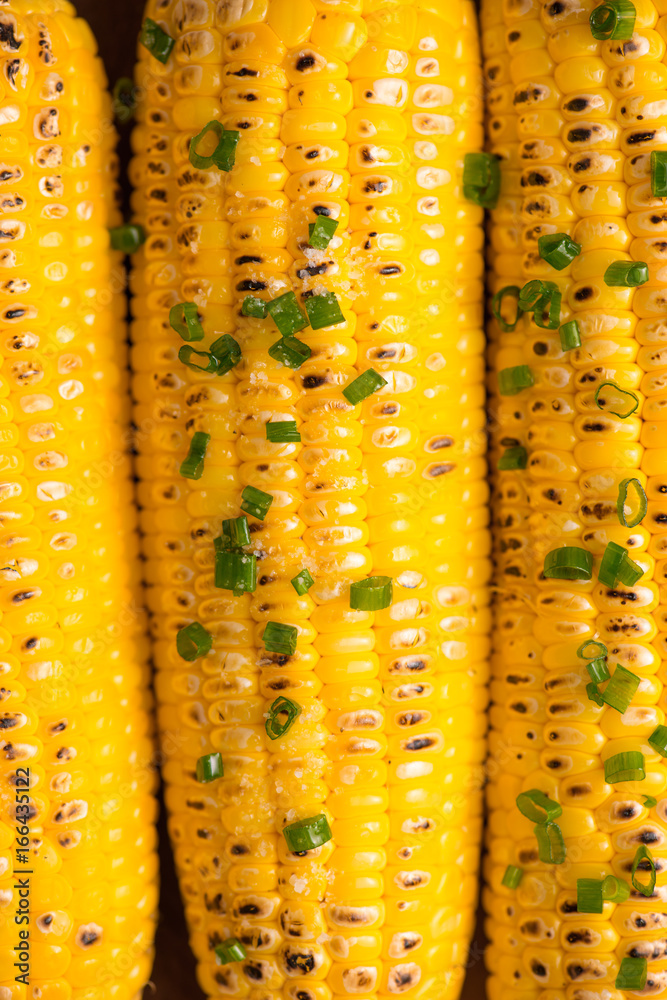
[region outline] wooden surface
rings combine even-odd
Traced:
[[[187,934],[163,816],[160,825],[161,851],[161,916],[156,945],[157,956],[153,978],[154,990],[146,989],[146,1000],[152,996],[159,1000],[203,1000],[203,995],[197,986],[194,974],[194,965],[187,943]],[[79,13],[88,19],[97,38],[111,84],[121,76],[132,76],[135,53],[135,41],[142,18],[144,0],[80,0],[77,5]],[[480,945],[474,942],[470,955],[468,975],[461,1000],[484,1000],[484,976]],[[125,126],[121,138],[121,154],[125,164],[129,153],[128,130]]]

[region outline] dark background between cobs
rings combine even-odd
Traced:
[[[188,947],[187,936],[163,815],[160,823],[162,896],[161,901],[161,917],[156,945],[157,955],[153,979],[157,992],[157,1000],[202,1000],[203,996],[196,984],[193,961]],[[135,51],[135,42],[143,14],[143,0],[78,0],[77,7],[80,14],[88,19],[96,36],[111,84],[122,76],[132,76]],[[469,970],[461,1000],[482,1000],[484,972],[479,946],[473,945],[470,955]],[[127,162],[129,150],[128,126],[122,130],[121,151],[124,166]],[[152,991],[146,990],[146,1000],[151,997]]]

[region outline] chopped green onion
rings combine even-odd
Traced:
[[[602,891],[603,899],[611,902],[618,903],[623,902],[629,898],[630,894],[630,887],[627,882],[611,875],[604,878],[602,885]]]
[[[171,308],[169,315],[169,321],[170,325],[179,335],[184,341],[193,342],[202,340],[205,334],[199,318],[198,307],[194,302],[182,302]]]
[[[524,365],[502,369],[498,373],[498,382],[500,395],[509,396],[516,395],[524,389],[534,385],[534,379],[531,371],[529,367]]]
[[[549,822],[535,826],[534,831],[538,845],[538,854],[539,858],[543,863],[560,865],[565,861],[566,855],[566,850],[563,836],[560,828],[556,822]]]
[[[659,725],[651,734],[648,739],[649,745],[663,757],[667,757],[667,726],[663,725]]]
[[[260,520],[264,520],[273,501],[273,496],[252,486],[246,486],[242,493],[242,499],[241,508],[244,512],[253,516]]]
[[[501,882],[502,885],[510,889],[516,889],[520,882],[524,871],[519,867],[508,865]]]
[[[212,343],[209,350],[211,355],[215,358],[218,364],[217,375],[223,375],[227,373],[240,362],[242,354],[240,346],[236,340],[229,334],[224,334]]]
[[[545,289],[546,283],[538,279],[532,279],[525,284],[521,289],[519,295],[519,308],[524,312],[532,312],[540,299],[545,293]]]
[[[203,756],[198,759],[196,765],[196,777],[198,782],[203,783],[209,783],[222,777],[224,773],[222,758],[220,752],[215,752]]]
[[[274,740],[279,738],[286,734],[293,724],[301,711],[301,706],[287,698],[283,697],[278,697],[271,705],[265,725],[266,732],[270,739]],[[286,718],[283,722],[279,718],[286,714]]]
[[[297,429],[296,421],[269,421],[266,425],[266,439],[273,443],[292,443],[301,441],[301,437],[300,433]]]
[[[191,441],[188,455],[181,464],[180,469],[180,474],[186,478],[195,480],[199,480],[203,474],[204,468],[205,455],[210,438],[208,433],[198,431],[193,434]]]
[[[642,844],[637,849],[632,866],[632,884],[634,888],[644,896],[647,897],[652,895],[656,884],[656,872],[654,860],[649,850]],[[648,869],[649,873],[649,880],[648,884],[644,884],[636,877],[636,873],[641,866],[643,871]],[[642,866],[645,861],[648,866]]]
[[[571,320],[560,326],[559,333],[561,344],[562,351],[567,351],[581,346],[581,341],[580,328],[577,320]]]
[[[609,757],[604,763],[605,781],[611,784],[627,781],[644,780],[645,775],[643,754],[639,751],[626,751]]]
[[[310,573],[306,568],[297,574],[291,581],[291,584],[296,592],[301,596],[307,593],[310,588],[314,585],[314,581]]]
[[[633,35],[636,16],[636,9],[631,0],[606,0],[606,2],[592,10],[589,19],[589,24],[593,37],[598,40],[630,40]]]
[[[538,238],[538,252],[541,258],[557,270],[563,270],[580,254],[582,249],[581,245],[574,241],[566,233],[557,233],[542,236]]]
[[[620,481],[616,507],[619,520],[622,525],[631,528],[636,526],[641,523],[647,512],[648,503],[646,494],[640,481],[635,478],[630,478]],[[625,509],[628,491],[631,486],[636,495],[635,513],[630,515],[630,520],[626,519]]]
[[[661,150],[652,150],[650,157],[651,181],[651,189],[654,197],[667,197],[667,151]]]
[[[215,947],[214,951],[216,956],[217,964],[223,965],[244,960],[247,956],[246,950],[242,943],[235,938],[228,938]]]
[[[493,154],[482,152],[469,152],[465,154],[462,181],[462,188],[464,198],[483,208],[492,209],[496,207],[500,191],[501,176],[498,158]]]
[[[253,593],[256,589],[257,560],[255,554],[228,550],[219,545],[215,552],[215,588],[231,590],[235,596],[240,596],[244,593]]]
[[[311,328],[315,330],[344,323],[345,319],[336,296],[334,292],[325,292],[325,293],[308,296],[305,300],[305,306]]]
[[[344,396],[352,405],[356,405],[389,383],[372,368],[365,371],[345,387],[342,391]]]
[[[615,982],[615,988],[620,991],[637,990],[642,990],[645,986],[647,981],[648,969],[647,958],[644,956],[640,957],[623,957]]]
[[[273,319],[278,329],[283,336],[290,336],[306,327],[308,323],[299,306],[294,292],[290,291],[266,303],[267,312]]]
[[[392,578],[387,576],[374,576],[351,584],[350,591],[350,605],[351,609],[375,611],[383,609],[391,605],[393,597],[393,585]]]
[[[657,800],[655,797],[648,795],[643,796],[644,801],[643,803],[646,808],[651,809],[657,805]]]
[[[327,843],[332,839],[332,833],[327,818],[323,813],[315,816],[292,823],[284,827],[283,834],[288,848],[291,852],[299,854],[314,849]]]
[[[517,286],[506,286],[493,296],[491,304],[492,313],[503,332],[513,332],[522,314],[522,310],[519,305],[519,300],[521,289]],[[505,320],[501,314],[501,310],[503,302],[506,297],[515,298],[517,302],[516,311],[514,320]]]
[[[551,578],[571,580],[589,580],[592,574],[593,560],[592,554],[588,551],[576,546],[564,546],[547,553],[545,559],[543,573],[546,578]]]
[[[146,239],[146,235],[142,226],[131,224],[126,224],[109,229],[111,248],[129,255],[134,253],[142,246]]]
[[[195,168],[205,170],[215,166],[222,171],[229,172],[234,165],[237,146],[240,138],[240,132],[235,130],[226,131],[219,120],[211,120],[204,127],[190,142],[189,151],[189,158],[191,163]],[[213,132],[219,141],[210,155],[201,155],[196,151],[199,144],[209,132]]]
[[[113,91],[113,109],[116,119],[123,124],[129,121],[134,115],[137,109],[136,90],[133,80],[125,77],[118,80],[114,86]]]
[[[600,707],[604,707],[604,702],[601,694],[599,693],[597,683],[591,682],[586,685],[586,693],[589,700]]]
[[[603,913],[604,906],[603,895],[603,881],[596,879],[577,879],[577,913],[595,913],[599,914]]]
[[[198,351],[188,345],[184,345],[180,348],[178,356],[180,361],[193,371],[211,373],[217,373],[219,366],[218,359],[208,352]],[[200,364],[193,358],[202,359]]]
[[[265,318],[267,315],[266,302],[255,296],[249,295],[244,298],[241,309],[242,315],[257,318]]]
[[[557,285],[551,282],[544,282],[538,279],[533,279],[522,288],[519,297],[519,308],[525,313],[533,312],[536,325],[542,328],[556,329],[559,323],[562,295]],[[544,314],[548,309],[546,320]]]
[[[606,657],[598,657],[591,660],[586,664],[586,668],[592,681],[598,684],[610,679],[610,675],[607,664]]]
[[[291,335],[282,338],[271,346],[268,351],[270,357],[287,367],[293,369],[297,369],[306,361],[310,358],[312,352],[309,346]]]
[[[604,274],[603,279],[606,285],[612,287],[637,287],[647,282],[649,278],[648,266],[644,262],[621,261],[615,261],[608,266]]]
[[[531,821],[542,825],[555,820],[562,814],[562,808],[560,804],[552,800],[544,793],[537,789],[533,789],[519,794],[516,800],[516,804],[520,812]]]
[[[222,534],[230,546],[235,547],[241,547],[249,545],[251,541],[247,518],[244,515],[236,518],[222,520]]]
[[[525,469],[527,465],[528,455],[527,450],[521,446],[515,446],[506,449],[498,461],[498,470],[502,471],[506,471],[518,469]]]
[[[615,672],[602,695],[604,702],[622,715],[629,707],[640,683],[640,678],[617,663]]]
[[[139,42],[162,64],[166,64],[173,49],[176,41],[162,29],[155,21],[150,18],[146,18],[143,23],[139,38]]]
[[[600,583],[609,588],[614,589],[620,583],[627,587],[632,587],[643,575],[643,569],[629,557],[627,550],[622,546],[614,542],[609,542],[605,548],[598,572],[598,579]]]
[[[269,621],[264,628],[263,639],[264,645],[267,651],[290,655],[295,653],[297,645],[298,631],[297,627],[271,621]]]
[[[633,393],[625,390],[620,387],[613,381],[605,381],[600,384],[596,390],[595,395],[595,401],[598,408],[612,413],[618,416],[622,419],[627,419],[637,408],[639,404],[639,398]],[[606,391],[601,399],[600,395],[606,386]],[[608,390],[610,386],[618,395]]]
[[[326,216],[318,215],[315,223],[309,224],[309,245],[314,248],[319,249],[326,249],[330,242],[338,227],[338,221]]]
[[[576,655],[579,657],[586,659],[596,659],[607,656],[607,647],[602,643],[593,639],[589,639],[585,641],[578,647]],[[593,652],[587,652],[591,647],[593,648]]]
[[[193,662],[200,657],[206,655],[212,647],[212,636],[200,623],[194,622],[178,631],[176,638],[177,651],[182,658],[189,662]]]

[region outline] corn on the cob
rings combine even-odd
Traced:
[[[480,822],[479,767],[483,754],[488,573],[481,324],[482,212],[459,197],[463,153],[481,148],[476,26],[468,0],[383,5],[372,0],[150,0],[147,23],[163,62],[142,46],[136,82],[144,94],[134,137],[134,211],[148,235],[134,272],[133,360],[142,505],[162,731],[179,733],[183,744],[165,765],[169,823],[201,986],[207,995],[296,1000],[405,995],[445,1000],[458,996],[473,917]],[[256,590],[238,596],[215,585],[216,559],[223,566],[222,520],[240,518],[247,486],[267,493],[273,504],[264,518],[249,517],[251,544],[242,551],[258,558]],[[293,292],[292,308],[311,309],[325,292],[335,293],[343,321],[305,332],[286,348],[298,357],[292,369],[273,359],[278,333],[263,304]],[[350,585],[374,574],[394,578],[394,605],[378,610],[350,610]],[[316,816],[327,817],[334,839],[301,854],[290,851],[283,827]],[[213,135],[191,142],[209,122],[240,136],[231,172],[212,167]],[[277,695],[287,699],[298,716],[283,736],[270,740],[264,727]],[[388,384],[356,406],[343,393],[357,377],[372,377],[371,368]],[[216,342],[230,353],[227,374],[198,374],[178,359],[209,363]],[[267,650],[264,643],[277,624],[298,630],[296,653]],[[331,241],[319,250],[308,226],[339,223]],[[177,651],[177,633],[194,624],[193,636],[190,666]],[[266,436],[291,421],[291,440],[275,443]],[[168,318],[183,332],[205,338],[184,346]],[[298,594],[290,581],[306,569],[305,590]],[[188,476],[178,473],[188,453]]]
[[[139,997],[150,974],[156,895],[156,868],[152,755],[148,711],[147,645],[136,600],[138,542],[128,452],[129,404],[121,257],[110,252],[108,226],[116,226],[114,130],[104,74],[90,30],[65,0],[15,1],[0,7],[0,355],[1,464],[0,487],[0,702],[0,996],[5,1000],[127,1000]]]
[[[502,190],[491,224],[491,293],[535,279],[552,283],[563,295],[558,317],[556,289],[546,290],[555,312],[525,313],[513,329],[517,292],[508,294],[490,327],[494,399],[492,460],[499,461],[494,509],[498,609],[492,666],[489,849],[485,895],[489,938],[490,1000],[620,1000],[624,997],[667,995],[667,776],[661,727],[665,716],[667,520],[666,313],[664,258],[665,203],[658,158],[652,169],[650,153],[667,149],[665,42],[667,35],[665,5],[646,1],[599,4],[587,0],[488,2],[482,11],[490,148],[501,160]],[[558,271],[543,255],[537,240],[561,233],[574,240]],[[582,569],[575,581],[543,574],[568,546]],[[518,795],[535,790],[547,794],[566,850],[556,829]],[[618,38],[600,37],[599,24],[620,14]],[[631,753],[629,772],[619,774],[613,758]],[[609,565],[615,543],[625,568]],[[630,685],[625,696],[614,698],[621,680]],[[524,290],[523,304],[545,288]],[[630,272],[631,261],[647,264]]]

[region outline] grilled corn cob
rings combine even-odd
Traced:
[[[152,754],[148,711],[147,645],[136,600],[138,545],[128,450],[129,405],[121,255],[110,251],[108,227],[116,227],[114,134],[105,78],[91,33],[66,0],[15,1],[0,8],[0,350],[1,354],[0,599],[0,730],[0,996],[5,1000],[128,1000],[140,996],[150,973],[156,897],[156,870]]]
[[[355,0],[150,1],[136,79],[141,93],[132,167],[135,217],[148,234],[134,270],[133,362],[140,486],[161,729],[183,740],[164,770],[170,829],[200,982],[207,997],[232,996],[256,1000],[458,996],[473,918],[480,823],[480,767],[484,751],[489,574],[481,316],[482,209],[460,198],[462,157],[481,146],[481,106],[475,16],[468,1],[391,5]],[[393,577],[393,604],[359,605],[362,580]],[[304,821],[299,836],[316,832],[321,842],[308,849],[289,827]],[[328,294],[329,309],[320,329],[313,319]]]
[[[664,4],[648,2],[488,2],[481,13],[489,114],[489,149],[501,160],[502,192],[491,218],[491,294],[515,287],[494,300],[491,326],[493,463],[498,463],[494,505],[497,608],[491,691],[489,851],[485,873],[490,1000],[622,1000],[623,996],[667,996],[667,774],[662,726],[665,718],[667,458],[665,320],[665,189],[660,174],[667,144],[665,44],[667,29]]]

